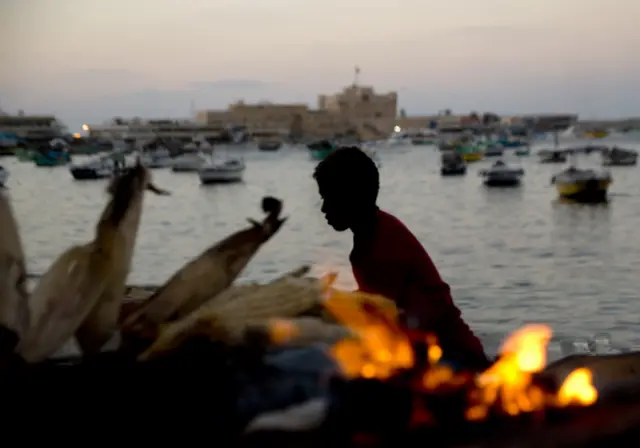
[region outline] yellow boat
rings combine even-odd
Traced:
[[[593,131],[585,132],[585,136],[586,138],[599,139],[608,136],[609,132],[600,130],[598,131]]]
[[[582,203],[597,203],[606,201],[607,193],[609,187],[613,181],[609,173],[599,173],[593,170],[581,170],[574,167],[569,167],[568,169],[552,177],[552,182],[556,187],[559,197]]]
[[[482,152],[471,152],[469,153],[463,153],[462,155],[465,162],[472,162],[479,161],[483,159],[484,153]]]

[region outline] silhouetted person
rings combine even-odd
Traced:
[[[376,204],[379,190],[379,174],[375,162],[357,147],[343,147],[329,154],[317,167],[314,173],[323,201],[322,210],[329,225],[340,232],[350,229],[353,233],[353,249],[350,255],[350,261],[359,290],[384,296],[394,301],[402,312],[405,323],[410,327],[436,335],[444,354],[443,359],[458,368],[482,370],[490,364],[480,341],[462,319],[460,311],[453,302],[448,284],[444,282],[423,246],[405,225],[393,215],[379,209]]]

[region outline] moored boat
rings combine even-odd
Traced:
[[[520,185],[522,177],[524,176],[524,171],[522,167],[509,165],[501,160],[497,160],[489,169],[479,171],[479,175],[484,178],[484,185],[492,187],[511,187]]]
[[[515,149],[515,155],[520,156],[526,156],[530,155],[531,149],[529,146],[521,146]]]
[[[5,187],[7,183],[9,176],[9,171],[5,168],[2,166],[0,166],[0,188]]]
[[[14,150],[14,154],[18,160],[18,161],[23,162],[30,162],[34,161],[35,153],[36,152],[27,148],[17,148]]]
[[[461,155],[465,162],[474,162],[482,160],[484,156],[484,152],[478,147],[472,144],[463,144],[465,145],[460,145],[456,147],[456,151]]]
[[[172,161],[171,168],[173,172],[196,172],[207,162],[208,158],[201,152],[196,153],[186,153],[176,157]]]
[[[268,140],[266,141],[262,141],[258,142],[258,149],[261,151],[275,151],[279,150],[282,146],[282,141]]]
[[[504,155],[504,149],[500,146],[490,145],[485,149],[484,153],[484,157],[500,157]]]
[[[331,141],[327,140],[318,140],[320,141],[313,142],[307,145],[307,147],[310,151],[311,156],[313,160],[317,160],[321,161],[330,153],[337,149],[337,145]]]
[[[615,146],[609,150],[602,152],[602,162],[604,166],[635,166],[637,163],[637,159],[638,155],[637,151],[618,148]]]
[[[551,180],[552,184],[555,185],[560,197],[574,201],[584,203],[595,203],[606,202],[608,189],[613,180],[609,172],[599,172],[589,169],[579,169],[574,166],[570,166],[569,168],[553,176]]]
[[[245,162],[241,159],[230,158],[232,159],[220,160],[215,160],[213,159],[201,166],[198,170],[199,177],[202,184],[229,183],[241,182],[246,168]]]
[[[160,147],[153,149],[148,149],[142,152],[140,157],[143,165],[148,168],[167,168],[172,166],[173,162],[170,151],[166,148],[162,147]]]
[[[72,165],[70,168],[70,172],[75,180],[95,180],[109,178],[113,177],[117,173],[115,161],[110,156],[103,157],[96,160],[92,160],[78,165]]]
[[[544,164],[559,163],[566,163],[567,159],[567,150],[559,150],[541,150],[538,154],[540,158],[540,163]]]
[[[454,151],[443,151],[441,157],[441,176],[451,176],[462,175],[466,174],[467,167],[465,162],[462,156],[458,153]]]

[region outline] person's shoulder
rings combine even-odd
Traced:
[[[395,215],[379,209],[378,214],[380,234],[383,239],[387,240],[388,243],[402,245],[403,247],[403,251],[405,251],[411,247],[418,247],[422,248],[422,246],[410,229],[398,218]]]

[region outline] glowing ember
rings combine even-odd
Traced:
[[[536,411],[552,406],[589,405],[597,401],[597,392],[592,384],[590,371],[586,369],[577,369],[568,376],[557,394],[550,393],[534,383],[534,374],[542,371],[546,364],[546,348],[552,334],[550,329],[543,325],[529,325],[513,333],[502,345],[499,358],[489,369],[473,378],[466,417],[470,420],[485,419],[492,408],[498,408],[510,415]],[[397,323],[397,312],[392,302],[378,296],[373,296],[357,292],[339,291],[331,287],[337,275],[331,274],[325,278],[325,305],[338,321],[352,330],[356,337],[343,340],[333,346],[331,353],[340,366],[345,376],[351,378],[355,377],[387,379],[402,370],[415,367],[414,350],[408,334]],[[434,391],[444,387],[457,387],[468,384],[468,375],[457,374],[447,366],[439,363],[442,353],[435,337],[427,334],[426,341],[428,366],[423,373],[419,386],[423,391]]]

